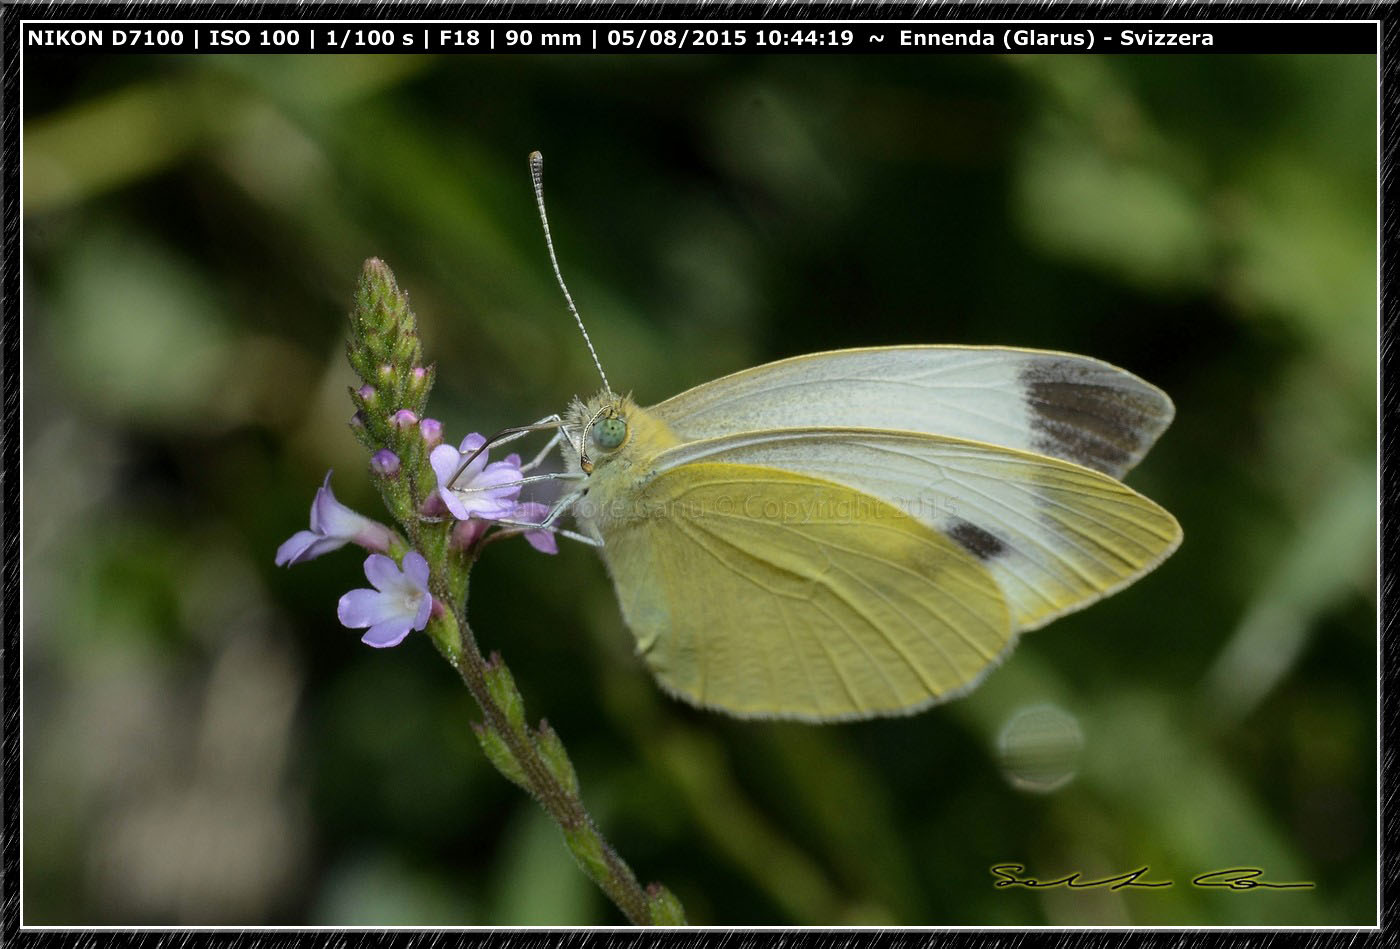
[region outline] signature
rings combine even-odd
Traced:
[[[1022,887],[1033,889],[1065,888],[1072,889],[1095,889],[1106,888],[1114,891],[1126,888],[1165,888],[1175,885],[1173,880],[1142,880],[1150,868],[1146,865],[1120,874],[1093,879],[1085,879],[1079,871],[1051,880],[1043,880],[1023,875],[1027,869],[1023,864],[1008,863],[991,866],[990,871],[996,879],[995,888]],[[1194,877],[1190,882],[1198,888],[1236,890],[1313,888],[1315,884],[1311,882],[1277,883],[1261,879],[1264,869],[1249,867],[1236,867],[1204,872]]]

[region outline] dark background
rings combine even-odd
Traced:
[[[336,598],[364,581],[354,549],[284,571],[271,564],[278,543],[306,525],[308,502],[328,467],[341,500],[378,517],[361,450],[348,433],[343,321],[363,258],[381,255],[410,294],[440,380],[431,406],[451,438],[540,418],[598,383],[548,270],[524,160],[536,147],[547,155],[546,186],[562,266],[614,384],[648,404],[718,375],[803,351],[892,343],[993,343],[1083,352],[1135,371],[1174,397],[1178,419],[1129,482],[1180,518],[1186,542],[1164,566],[1125,592],[1033,635],[972,696],[907,719],[824,727],[734,721],[665,699],[636,658],[598,557],[576,545],[549,559],[518,543],[493,546],[475,571],[470,615],[483,647],[505,653],[534,717],[547,716],[573,754],[588,805],[640,877],[670,885],[697,924],[1369,924],[1375,919],[1376,63],[1373,56],[754,56],[746,57],[36,57],[26,62],[24,144],[24,921],[28,923],[579,924],[621,920],[577,870],[541,811],[486,764],[469,731],[473,704],[423,636],[374,652],[335,622]],[[1074,778],[1048,794],[996,749],[1005,723],[1027,709],[1083,740],[1078,753],[1031,755],[1032,768]],[[1011,861],[1035,876],[1117,874],[1146,864],[1170,890],[997,890],[988,867]],[[1189,884],[1198,872],[1236,866],[1264,867],[1267,880],[1316,882],[1313,890],[1207,892]]]

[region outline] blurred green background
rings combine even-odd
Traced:
[[[549,559],[518,543],[492,546],[475,572],[470,613],[483,647],[505,653],[534,717],[547,716],[574,755],[588,805],[640,878],[670,885],[697,924],[1371,924],[1376,914],[1376,59],[1366,56],[956,57],[29,57],[24,102],[24,915],[26,923],[611,924],[622,920],[576,869],[542,811],[488,767],[470,734],[471,699],[421,635],[394,651],[371,651],[335,621],[336,598],[364,581],[354,548],[285,571],[272,566],[277,544],[300,528],[327,468],[341,500],[378,517],[362,453],[348,431],[344,321],[362,260],[383,256],[411,296],[440,379],[431,407],[453,439],[552,413],[598,383],[552,279],[529,188],[525,155],[540,148],[560,261],[614,384],[647,404],[724,373],[805,351],[890,343],[995,343],[1083,352],[1131,369],[1172,394],[1178,419],[1129,482],[1178,515],[1187,539],[1166,565],[1119,595],[1032,635],[972,696],[906,719],[827,727],[732,721],[664,698],[636,658],[599,558],[575,544]],[[1021,862],[1032,876],[1117,874],[1146,864],[1171,890],[996,890],[989,866]],[[1189,884],[1197,872],[1260,866],[1271,881],[1315,881],[1313,890],[1210,892]],[[1059,745],[999,753],[999,735],[1011,733],[1065,736]]]

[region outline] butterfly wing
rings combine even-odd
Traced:
[[[842,350],[801,356],[749,369],[697,386],[649,409],[685,441],[714,438],[734,432],[807,427],[865,427],[961,437],[1067,460],[1120,478],[1138,462],[1173,419],[1174,407],[1165,393],[1130,373],[1096,359],[1064,353],[1012,348],[940,346],[909,346]]]
[[[969,689],[1010,648],[1011,624],[1000,588],[974,555],[953,540],[880,501],[847,487],[788,471],[725,463],[699,463],[675,467],[652,478],[619,514],[599,522],[605,543],[602,552],[617,587],[624,617],[638,639],[638,649],[664,688],[692,703],[742,716],[829,721],[911,712]]]
[[[968,552],[993,577],[1007,602],[1014,630],[1025,631],[1090,604],[1143,576],[1166,558],[1181,542],[1181,530],[1175,519],[1158,505],[1107,475],[1048,457],[958,438],[866,429],[792,429],[746,433],[679,445],[656,457],[658,470],[683,470],[698,463],[740,464],[797,473],[840,484],[877,499],[910,516]]]

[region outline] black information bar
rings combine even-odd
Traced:
[[[654,21],[447,20],[443,21],[325,21],[284,19],[257,21],[143,20],[69,21],[22,20],[21,41],[26,55],[88,51],[154,53],[370,53],[712,53],[1130,53],[1139,54],[1210,53],[1378,53],[1378,25],[1367,21],[988,21]]]

